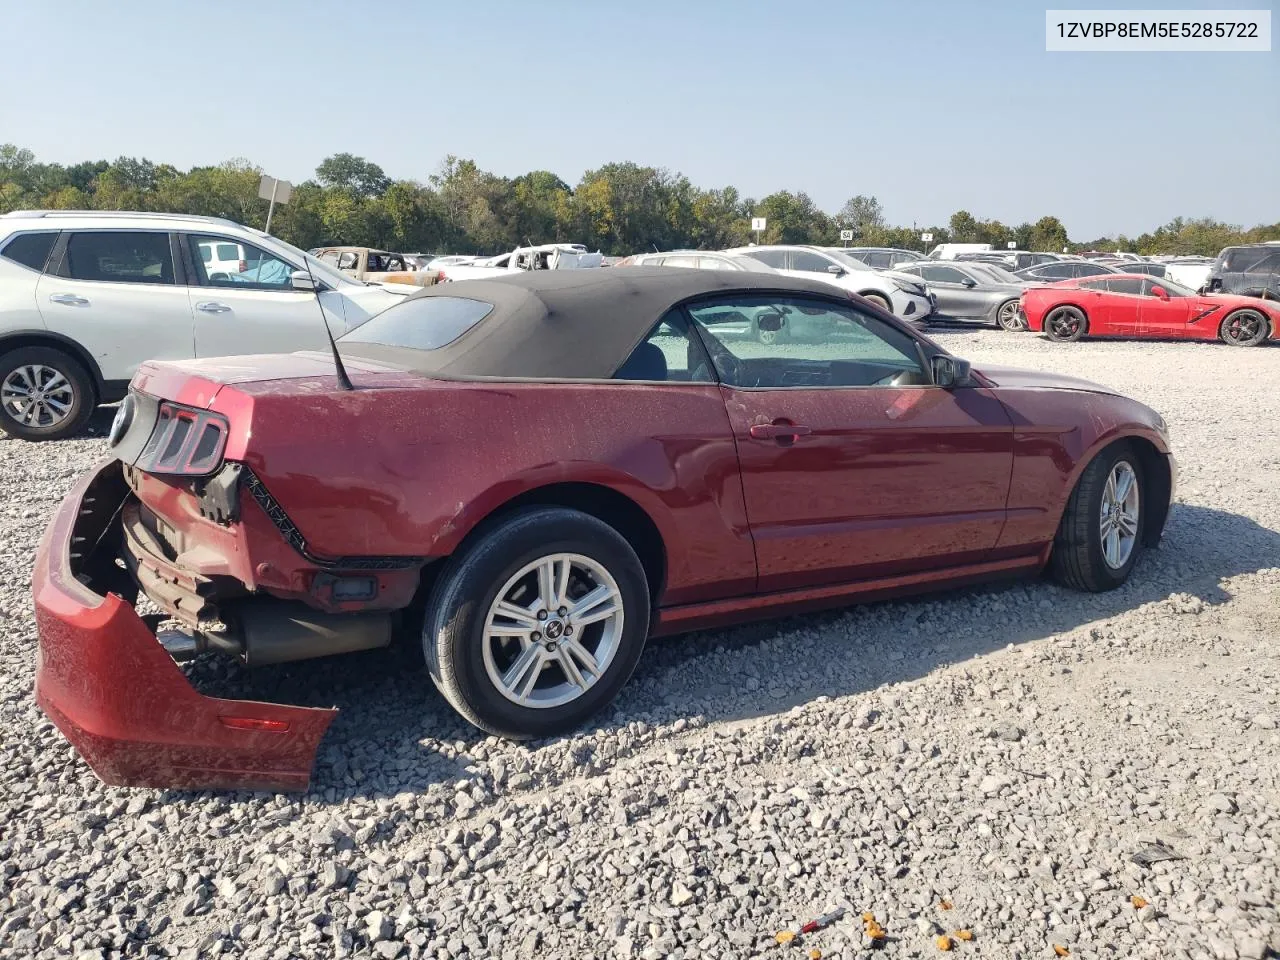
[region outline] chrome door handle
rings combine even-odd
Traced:
[[[78,306],[82,306],[89,305],[90,301],[88,299],[72,294],[54,294],[49,297],[51,302],[65,305]]]
[[[196,309],[208,313],[220,313],[231,312],[231,307],[219,302],[210,301],[196,304]]]

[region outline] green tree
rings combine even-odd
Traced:
[[[805,244],[832,244],[838,240],[837,228],[832,218],[819,209],[807,194],[780,191],[766,197],[754,206],[752,216],[766,216],[767,229],[762,239],[764,243]]]
[[[949,220],[950,234],[954,242],[960,243],[969,242],[978,242],[979,226],[977,221],[968,211],[960,210],[953,214]]]
[[[392,183],[379,165],[348,153],[339,153],[324,159],[316,169],[316,178],[323,186],[344,189],[359,197],[365,198],[381,196]]]
[[[839,228],[852,230],[855,243],[863,244],[866,238],[885,228],[886,222],[880,202],[874,197],[859,195],[846,201],[835,218],[836,224]]]

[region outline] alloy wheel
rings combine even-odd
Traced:
[[[1235,312],[1223,323],[1222,332],[1223,339],[1234,345],[1246,345],[1258,342],[1266,321],[1259,312],[1248,309]]]
[[[544,556],[528,564],[511,576],[498,592],[489,609],[483,627],[483,661],[489,679],[502,695],[519,706],[546,709],[574,701],[591,689],[608,670],[620,648],[624,623],[624,607],[621,592],[612,575],[598,562],[580,554],[558,553]]]
[[[41,428],[53,427],[63,422],[70,415],[75,399],[74,387],[63,373],[52,367],[41,364],[26,364],[13,369],[0,385],[0,402],[9,416],[23,426]]]
[[[1079,335],[1083,322],[1083,317],[1076,311],[1069,308],[1060,308],[1052,313],[1046,320],[1047,331],[1053,339],[1064,341],[1072,340]]]
[[[1026,329],[1026,322],[1017,301],[1011,301],[1001,306],[997,316],[998,326],[1007,331],[1020,331]]]
[[[1140,491],[1136,473],[1132,465],[1126,460],[1120,460],[1113,467],[1108,477],[1102,494],[1099,515],[1099,529],[1104,562],[1113,570],[1120,570],[1125,566],[1133,552],[1138,536],[1140,512]]]

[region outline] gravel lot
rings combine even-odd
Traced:
[[[307,796],[189,794],[103,788],[31,702],[35,633],[29,595],[30,562],[46,520],[74,478],[103,451],[100,438],[45,445],[0,440],[0,478],[9,492],[0,508],[0,957],[633,957],[860,956],[869,948],[860,915],[869,910],[886,931],[885,956],[937,956],[939,933],[972,931],[952,952],[973,957],[1055,957],[1055,944],[1075,957],[1260,958],[1280,949],[1280,508],[1280,350],[1177,343],[1050,343],[1028,335],[959,331],[937,337],[967,359],[1061,370],[1122,388],[1163,412],[1184,472],[1163,548],[1145,555],[1125,589],[1088,597],[1037,581],[654,642],[614,710],[578,736],[524,747],[483,737],[454,717],[407,650],[246,673],[214,662],[194,666],[202,688],[344,708],[324,744]],[[842,904],[850,913],[834,926],[780,948],[773,934]],[[1129,858],[1147,844],[1164,844],[1181,858],[1141,867]]]

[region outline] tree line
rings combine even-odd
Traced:
[[[611,163],[586,172],[574,187],[550,171],[533,171],[510,179],[482,170],[472,160],[449,156],[425,182],[391,179],[376,163],[344,152],[324,159],[311,180],[297,186],[288,205],[275,209],[271,232],[302,248],[344,244],[413,252],[498,253],[529,242],[578,242],[612,255],[681,248],[718,249],[752,243],[751,217],[766,217],[765,243],[838,244],[841,230],[852,230],[855,244],[919,249],[942,242],[987,242],[1004,249],[1011,241],[1020,249],[1057,251],[1089,249],[1212,255],[1231,244],[1280,238],[1280,223],[1244,228],[1210,219],[1177,218],[1147,233],[1073,241],[1057,216],[1011,226],[957,210],[945,224],[890,226],[876,197],[855,195],[836,213],[825,212],[804,192],[779,191],[759,199],[744,197],[733,186],[703,190],[682,174],[629,162]],[[30,150],[7,144],[0,146],[0,212],[35,208],[157,211],[218,216],[261,228],[269,205],[257,195],[262,170],[243,158],[187,170],[145,159],[125,157],[67,165],[38,162]],[[930,245],[920,241],[923,232],[934,235]]]

